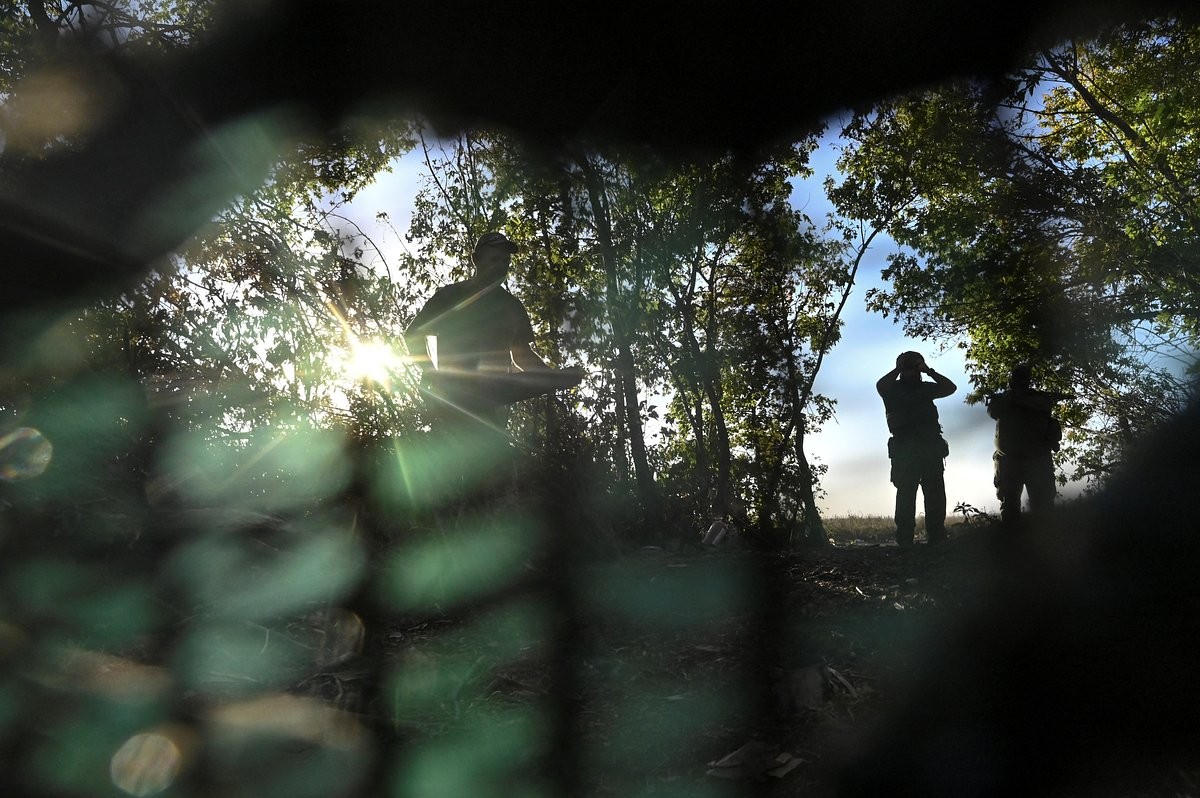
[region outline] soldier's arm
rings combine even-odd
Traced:
[[[987,404],[987,414],[993,419],[998,420],[1005,415],[1009,411],[1011,404],[1011,398],[1008,393],[1000,393],[990,398]]]
[[[422,335],[413,334],[411,330],[405,332],[404,337],[409,355],[410,361],[424,369],[428,368],[431,364],[431,359],[428,351],[426,337]]]
[[[924,372],[933,378],[935,387],[934,398],[943,398],[952,395],[957,391],[957,387],[953,381],[928,366]]]
[[[439,303],[435,301],[437,294],[422,307],[405,330],[403,336],[412,362],[424,369],[432,367],[426,340],[427,335],[436,335],[436,331],[432,328],[432,324],[438,315],[442,312]]]
[[[520,371],[542,371],[553,370],[532,348],[534,334],[530,318],[522,304],[512,297],[510,307],[514,328],[513,342],[510,348],[511,361]]]
[[[518,369],[522,371],[544,371],[552,369],[532,348],[528,342],[519,344],[512,346],[511,353],[513,362]]]
[[[889,384],[895,381],[900,372],[900,368],[896,367],[879,379],[876,383],[876,389],[879,394],[883,395]]]
[[[1016,394],[1013,398],[1014,404],[1036,412],[1043,412],[1047,413],[1051,411],[1055,402],[1051,395],[1038,391],[1025,391]]]

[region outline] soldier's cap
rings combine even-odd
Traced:
[[[489,232],[482,235],[475,244],[474,251],[477,252],[483,248],[492,247],[498,247],[502,248],[511,254],[517,252],[519,247],[500,232]]]

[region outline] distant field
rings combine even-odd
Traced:
[[[894,523],[891,517],[861,515],[838,516],[822,518],[827,534],[837,545],[872,545],[888,543],[894,543]],[[946,523],[953,537],[955,527],[962,523],[961,516],[948,515]],[[925,529],[923,515],[918,515],[916,534],[918,539],[923,539]]]

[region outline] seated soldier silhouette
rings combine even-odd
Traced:
[[[484,472],[507,450],[506,405],[580,383],[581,370],[552,368],[532,348],[534,334],[530,319],[521,302],[503,286],[518,247],[500,232],[487,232],[479,238],[470,257],[475,271],[471,278],[439,288],[416,315],[404,334],[411,357],[423,369],[422,385],[435,430],[447,433],[447,445],[456,448],[458,459],[473,461]]]

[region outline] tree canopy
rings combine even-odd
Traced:
[[[1032,55],[1027,66],[994,83],[961,82],[895,99],[854,115],[842,131],[847,145],[839,164],[845,179],[832,193],[841,213],[880,225],[903,247],[884,272],[891,286],[870,296],[871,307],[902,322],[910,335],[962,341],[973,376],[976,400],[1006,383],[1008,370],[1019,361],[1033,361],[1038,381],[1076,395],[1069,408],[1074,475],[1098,479],[1113,470],[1127,446],[1182,405],[1190,393],[1188,375],[1195,346],[1196,143],[1188,131],[1197,111],[1196,28],[1177,18],[1121,26],[1095,39],[1068,42]]]

